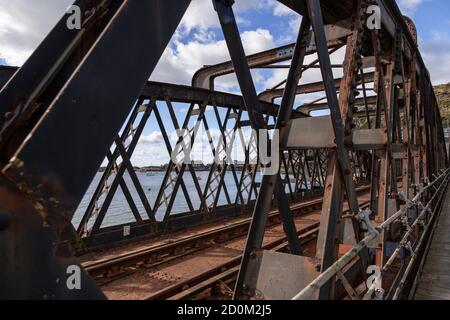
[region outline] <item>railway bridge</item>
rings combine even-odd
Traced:
[[[212,0],[232,60],[199,69],[188,86],[148,81],[191,1],[187,0],[76,0],[83,22],[80,29],[67,29],[67,12],[22,67],[0,66],[0,297],[10,299],[100,299],[107,298],[162,299],[354,299],[417,299],[450,298],[448,243],[449,182],[448,155],[439,110],[428,72],[420,54],[414,22],[403,16],[393,0],[301,0],[278,0],[302,17],[296,42],[246,57],[230,0]],[[144,175],[131,162],[145,128],[150,124],[160,130],[169,161],[158,178],[146,177],[157,184],[157,193],[142,182]],[[258,93],[251,74],[253,69],[288,69],[287,77],[274,87]],[[207,148],[214,160],[201,175],[199,167],[186,159],[202,130],[206,132]],[[234,73],[240,88],[240,95],[216,91],[215,80]],[[68,287],[68,276],[80,271],[80,291]],[[113,204],[121,202],[125,219],[111,220]],[[321,81],[308,83],[302,79],[311,70],[320,70]],[[240,162],[230,160],[233,149],[240,148],[245,160]],[[313,94],[316,100],[298,106],[298,98]],[[212,127],[219,129],[220,139],[211,134]],[[263,153],[261,145],[271,150],[270,157]],[[181,132],[174,141],[172,131]],[[379,17],[379,24],[368,22]]]

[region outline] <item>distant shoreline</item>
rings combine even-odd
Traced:
[[[139,167],[134,167],[135,172],[147,173],[148,172],[166,172],[168,165],[163,165],[165,166],[159,166]],[[194,167],[195,171],[199,172],[204,171],[210,171],[212,166],[208,165],[194,165]],[[242,170],[243,166],[243,164],[235,164],[234,167],[237,170]],[[104,172],[106,169],[106,167],[102,167],[97,171],[100,172]]]

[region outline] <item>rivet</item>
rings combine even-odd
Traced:
[[[10,120],[13,116],[13,113],[11,112],[6,112],[4,116],[4,117],[6,120]]]

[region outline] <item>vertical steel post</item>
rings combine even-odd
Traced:
[[[261,189],[256,202],[252,221],[236,287],[235,298],[242,297],[244,280],[246,276],[248,263],[251,253],[256,249],[261,247],[265,228],[273,194],[277,188],[278,206],[283,219],[284,227],[292,254],[301,254],[299,241],[297,237],[292,215],[287,205],[287,200],[279,174],[271,175],[265,175],[262,180]],[[241,89],[253,129],[261,129],[266,127],[259,107],[259,103],[256,92],[246,60],[242,44],[230,2],[213,0],[218,14]],[[280,130],[280,149],[286,143],[288,133],[287,122],[291,116],[292,108],[296,93],[296,88],[301,75],[300,68],[303,62],[307,47],[302,44],[303,38],[309,30],[309,19],[303,19],[294,55],[288,77],[287,84],[277,119],[275,129]]]

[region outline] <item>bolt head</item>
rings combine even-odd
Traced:
[[[11,112],[6,112],[4,116],[4,117],[6,120],[10,120],[13,116],[13,113]]]

